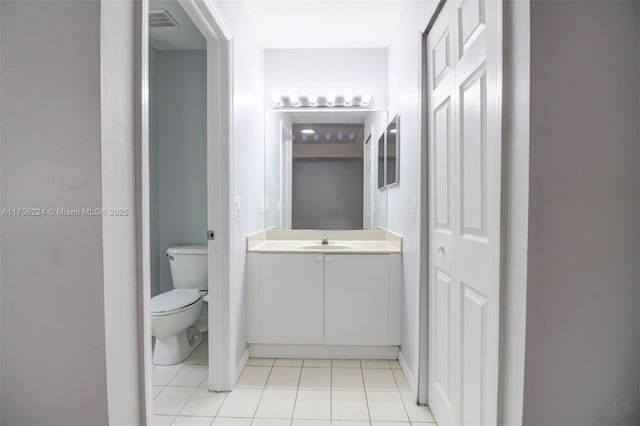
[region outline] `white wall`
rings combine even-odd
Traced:
[[[640,18],[637,2],[557,2],[531,1],[531,145],[529,243],[524,404],[524,424],[601,425],[627,425],[640,423],[638,354],[639,268],[638,218],[639,144],[638,115]]]
[[[1,323],[2,425],[106,425],[108,421],[105,342],[104,289],[101,217],[2,217],[2,292]],[[2,42],[1,101],[2,117],[1,188],[3,208],[33,207],[38,208],[101,208],[100,78],[100,4],[97,0],[45,2],[3,1],[0,27]]]
[[[151,223],[152,231],[157,233],[157,247],[152,247],[152,260],[158,262],[159,286],[153,296],[161,292],[167,292],[173,288],[169,263],[166,258],[166,248],[178,245],[195,244],[206,245],[207,214],[206,114],[206,51],[155,51],[155,87],[150,86],[150,114],[157,111],[156,129],[150,129],[150,154],[155,154],[155,159],[150,155],[150,193],[157,196],[157,205],[151,205],[158,223]],[[151,104],[154,99],[157,105]]]
[[[286,95],[291,93],[304,94],[340,94],[349,93],[358,94],[369,93],[374,97],[375,101],[374,109],[383,110],[387,109],[387,48],[355,49],[267,49],[264,53],[264,82],[265,108],[268,108],[273,95],[278,94]]]
[[[125,216],[104,216],[102,222],[105,326],[105,344],[109,425],[137,424],[141,414],[139,378],[138,328],[137,319],[138,300],[135,227],[136,227],[135,200],[134,74],[134,58],[131,44],[134,37],[134,1],[101,2],[100,30],[101,104],[102,109],[101,128],[102,208],[129,209],[129,214]]]
[[[413,1],[406,4],[402,13],[396,36],[389,49],[389,120],[393,119],[395,114],[399,114],[399,183],[388,188],[388,229],[403,235],[403,279],[402,312],[402,336],[401,355],[404,360],[405,373],[413,391],[417,393],[419,337],[420,253],[419,214],[412,216],[412,197],[418,197],[420,192],[421,124],[420,120],[422,37],[420,30],[424,31],[427,23],[427,17],[433,12],[433,5],[427,1]]]
[[[246,235],[263,229],[263,217],[260,211],[261,200],[264,195],[264,108],[263,100],[264,86],[264,52],[254,31],[243,4],[239,2],[223,1],[219,5],[225,20],[233,35],[233,56],[234,62],[233,141],[232,145],[234,160],[233,193],[240,197],[241,213],[235,219],[232,237],[234,266],[231,272],[233,297],[232,316],[232,336],[236,336],[236,362],[239,362],[247,349],[246,329],[245,278]]]

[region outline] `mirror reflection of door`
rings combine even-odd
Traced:
[[[372,141],[371,135],[370,133],[365,142],[365,150],[364,193],[364,229],[372,229],[373,218],[372,205],[372,198],[371,189],[373,168],[372,165]]]
[[[378,160],[377,186],[379,190],[385,187],[385,135],[383,132],[378,139],[378,155],[377,162]]]
[[[292,191],[292,229],[363,229],[363,191],[364,125],[360,123],[336,123],[316,124],[295,123],[292,128],[293,132]]]
[[[280,196],[276,203],[276,208],[280,219],[279,224],[279,229],[291,229],[291,198],[286,194],[291,194],[292,188],[292,137],[290,125],[289,126],[282,120],[280,121],[281,131],[281,141],[280,145],[281,153],[281,168],[282,175],[280,181]]]

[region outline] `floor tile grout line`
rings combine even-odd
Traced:
[[[218,415],[230,393],[230,390],[229,392],[225,392],[224,391],[225,395],[217,410],[216,411],[214,416],[210,425],[214,423],[213,422]],[[207,390],[209,393],[208,387]],[[220,392],[218,393],[222,393],[224,392]],[[215,391],[214,393],[216,393]]]
[[[293,420],[295,413],[295,408],[297,403],[297,399],[299,392],[300,385],[301,381],[302,373],[304,365],[304,359],[303,359],[300,370],[300,374],[298,380],[298,384],[296,388],[296,394],[294,400],[294,405],[291,413],[291,417],[289,423],[290,426],[293,424]]]
[[[369,425],[372,425],[371,415],[369,405],[367,391],[367,387],[365,382],[363,369],[362,364],[362,362],[360,362],[360,370],[363,382],[363,386],[364,390],[365,400],[367,408],[368,417]]]
[[[392,376],[396,386],[400,400],[404,409],[407,420],[412,425],[412,421],[407,408],[403,397],[402,396],[402,392],[400,391],[400,387],[396,378],[395,373],[394,375],[392,370]]]
[[[185,364],[183,363],[178,365],[180,365],[180,367],[171,377],[168,381],[166,385],[164,386],[169,386],[170,384],[182,370],[184,368]]]
[[[261,401],[263,396],[266,389],[267,384],[272,373],[274,368],[273,365],[270,369],[269,373],[263,387],[257,404],[255,409],[254,410],[251,422],[252,424],[255,417],[260,406]],[[275,365],[275,360],[274,363]]]
[[[333,360],[331,360],[330,363],[330,383],[329,390],[330,394],[329,403],[329,421],[331,424],[331,422],[333,418],[333,367]]]

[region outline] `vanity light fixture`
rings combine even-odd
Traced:
[[[326,105],[330,107],[336,106],[335,105],[335,96],[332,94],[328,95],[327,94],[326,101]]]
[[[274,109],[299,109],[310,108],[315,109],[332,108],[347,108],[370,109],[374,106],[374,98],[369,94],[343,94],[339,95],[329,94],[325,95],[309,94],[308,95],[298,94],[283,95],[275,94],[271,100],[271,107]]]
[[[281,107],[284,105],[282,96],[278,95],[274,95],[272,98],[272,105],[277,107]]]
[[[349,94],[344,96],[344,106],[349,107],[347,106],[352,106],[353,102],[353,97],[354,96]]]

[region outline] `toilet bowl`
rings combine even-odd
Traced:
[[[194,326],[200,315],[203,302],[201,294],[206,294],[207,284],[207,246],[178,246],[167,249],[167,258],[169,259],[174,289],[153,297],[150,304],[151,324],[151,331],[156,340],[153,352],[153,364],[158,365],[172,365],[182,362],[195,350],[202,340],[202,333]]]

